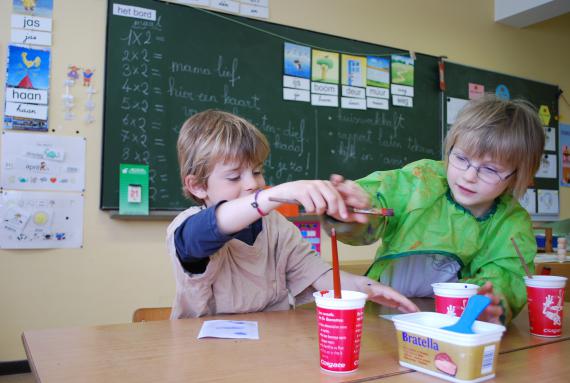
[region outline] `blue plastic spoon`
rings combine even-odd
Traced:
[[[473,324],[476,319],[485,309],[491,302],[490,298],[483,295],[475,295],[469,298],[467,305],[459,320],[455,324],[448,326],[442,328],[442,329],[459,333],[470,334],[474,333],[472,329]]]

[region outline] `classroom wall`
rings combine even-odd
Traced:
[[[82,249],[52,250],[0,250],[0,362],[26,358],[19,335],[25,330],[45,328],[128,322],[135,307],[169,306],[174,293],[174,285],[170,262],[165,249],[164,239],[167,221],[127,221],[111,219],[108,214],[98,209],[101,166],[102,118],[106,0],[54,0],[52,61],[49,118],[56,135],[74,135],[76,131],[87,138],[87,173],[85,199],[84,244]],[[520,30],[493,22],[493,0],[388,0],[384,1],[370,0],[349,1],[343,0],[270,0],[271,21],[279,23],[434,55],[447,55],[451,61],[559,85],[570,95],[569,51],[566,46],[570,40],[570,14]],[[95,96],[96,122],[88,126],[80,120],[64,121],[61,97],[63,93],[66,69],[69,64],[97,68],[93,83],[98,92]],[[6,52],[10,36],[10,18],[12,0],[1,0],[0,8],[0,83],[4,84]],[[374,246],[354,248],[340,245],[339,252],[343,260],[371,260],[374,253]],[[570,191],[564,188],[561,192],[562,218],[570,218]],[[563,122],[570,123],[570,107],[561,100],[560,106]],[[78,95],[76,112],[82,115],[81,106],[86,96]],[[329,260],[329,245],[324,236],[323,256]],[[0,111],[3,115],[4,93],[0,97]]]

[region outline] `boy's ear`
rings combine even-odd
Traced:
[[[207,197],[207,193],[205,187],[200,183],[197,181],[197,177],[194,175],[187,175],[184,179],[184,186],[186,190],[196,197],[203,200]]]

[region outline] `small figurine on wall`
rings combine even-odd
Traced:
[[[68,66],[67,78],[68,78],[70,85],[73,85],[75,82],[79,77],[79,72],[80,68],[74,65],[70,65],[72,66]]]
[[[90,86],[91,84],[91,80],[94,73],[94,70],[92,70],[88,68],[83,71],[83,86]]]

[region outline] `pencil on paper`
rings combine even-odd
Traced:
[[[379,208],[361,209],[350,207],[348,208],[352,213],[363,214],[375,215],[386,216],[393,216],[394,212],[392,208]],[[298,200],[292,199],[276,198],[270,197],[268,201],[283,203],[291,204],[302,205]]]

